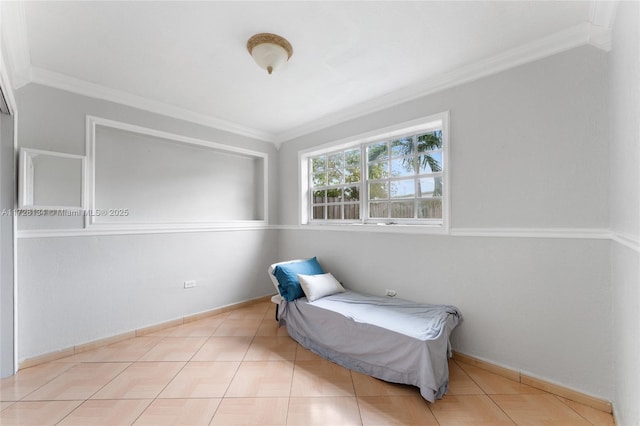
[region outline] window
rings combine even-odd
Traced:
[[[361,150],[357,148],[328,153],[310,158],[311,198],[311,220],[360,220],[360,214]]]
[[[438,129],[433,131],[381,142],[376,142],[366,145],[367,165],[368,219],[429,219],[442,221],[443,169],[442,130]]]
[[[340,145],[338,149],[332,147],[301,155],[303,183],[302,223],[351,224],[355,223],[412,224],[446,227],[447,203],[446,178],[448,172],[446,164],[447,156],[447,114],[443,113],[394,131],[379,131],[376,135],[364,136]]]

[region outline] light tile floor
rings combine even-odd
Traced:
[[[450,386],[446,397],[432,404],[424,401],[415,387],[387,383],[341,367],[318,357],[288,337],[285,329],[277,327],[271,302],[254,305],[128,340],[23,370],[15,376],[1,380],[0,397],[0,421],[1,425],[179,425],[362,425],[613,425],[612,416],[591,408],[510,380],[467,364],[450,360]]]

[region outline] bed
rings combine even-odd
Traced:
[[[332,291],[321,288],[320,293],[311,288],[307,297],[305,283],[310,276],[315,282],[326,281],[324,271],[303,269],[303,273],[296,274],[303,262],[309,262],[312,258],[277,263],[270,266],[268,272],[279,293],[272,300],[278,304],[276,316],[280,325],[286,326],[288,334],[301,345],[322,357],[348,368],[390,382],[412,385],[418,387],[423,398],[431,402],[441,398],[445,394],[448,384],[448,358],[452,355],[449,338],[452,331],[463,319],[456,306],[422,304],[394,298],[372,296],[344,289],[338,282]],[[282,283],[287,279],[278,274],[284,268],[294,268],[288,276],[299,278],[301,290],[292,295]]]

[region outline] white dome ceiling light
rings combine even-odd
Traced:
[[[275,70],[285,64],[292,55],[293,51],[291,44],[284,38],[275,34],[267,33],[262,33],[252,36],[247,43],[247,49],[257,64],[264,69],[270,74]]]

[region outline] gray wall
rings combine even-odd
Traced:
[[[606,53],[591,47],[583,47],[420,99],[287,142],[281,149],[279,179],[281,224],[297,224],[297,151],[450,109],[450,144],[451,226],[459,228],[507,228],[511,227],[536,228],[606,228],[608,224],[608,177],[606,77]]]
[[[69,347],[234,303],[273,293],[273,287],[266,273],[268,266],[277,260],[275,251],[267,249],[278,245],[277,230],[253,231],[205,232],[162,234],[20,239],[18,244],[19,298],[19,361]],[[184,280],[197,280],[197,287],[190,289],[183,289]]]
[[[20,217],[18,227],[31,232],[70,229],[71,233],[57,237],[21,235],[18,242],[18,261],[19,361],[72,346],[272,293],[273,288],[266,274],[267,266],[277,260],[278,231],[265,229],[233,231],[170,233],[139,235],[74,236],[83,226],[78,218]],[[261,152],[268,154],[271,185],[267,197],[275,199],[275,171],[277,167],[277,151],[273,145],[198,125],[30,83],[16,92],[16,98],[21,117],[19,124],[19,146],[85,155],[85,115],[91,115],[185,136]],[[197,287],[185,291],[183,287],[184,280],[197,280]],[[277,206],[272,202],[270,217],[277,217]]]
[[[14,217],[10,214],[2,214],[0,218],[0,343],[0,377],[5,377],[14,373],[14,279],[13,229]],[[14,122],[12,116],[0,114],[0,210],[13,210],[16,198],[16,186],[15,169],[16,157],[14,151]]]
[[[610,172],[611,228],[614,233],[634,244],[628,245],[612,242],[611,261],[613,296],[613,346],[615,375],[615,412],[617,423],[623,425],[640,425],[640,267],[638,247],[640,239],[640,85],[640,5],[636,2],[620,2],[614,27],[613,46],[610,56],[610,95],[611,115]]]
[[[322,264],[352,288],[381,295],[384,288],[396,288],[399,297],[428,302],[456,304],[466,319],[453,336],[454,349],[599,397],[613,399],[611,317],[611,295],[608,239],[573,238],[585,229],[605,236],[608,225],[608,157],[607,54],[591,47],[582,47],[382,111],[290,141],[281,147],[279,185],[281,222],[287,225],[297,225],[297,155],[300,150],[450,109],[451,226],[453,230],[475,230],[486,236],[445,236],[288,229],[280,236],[281,258],[317,255]],[[495,235],[503,228],[521,228],[522,234],[531,233],[531,237],[501,238]],[[563,239],[533,238],[549,227],[558,230]]]

